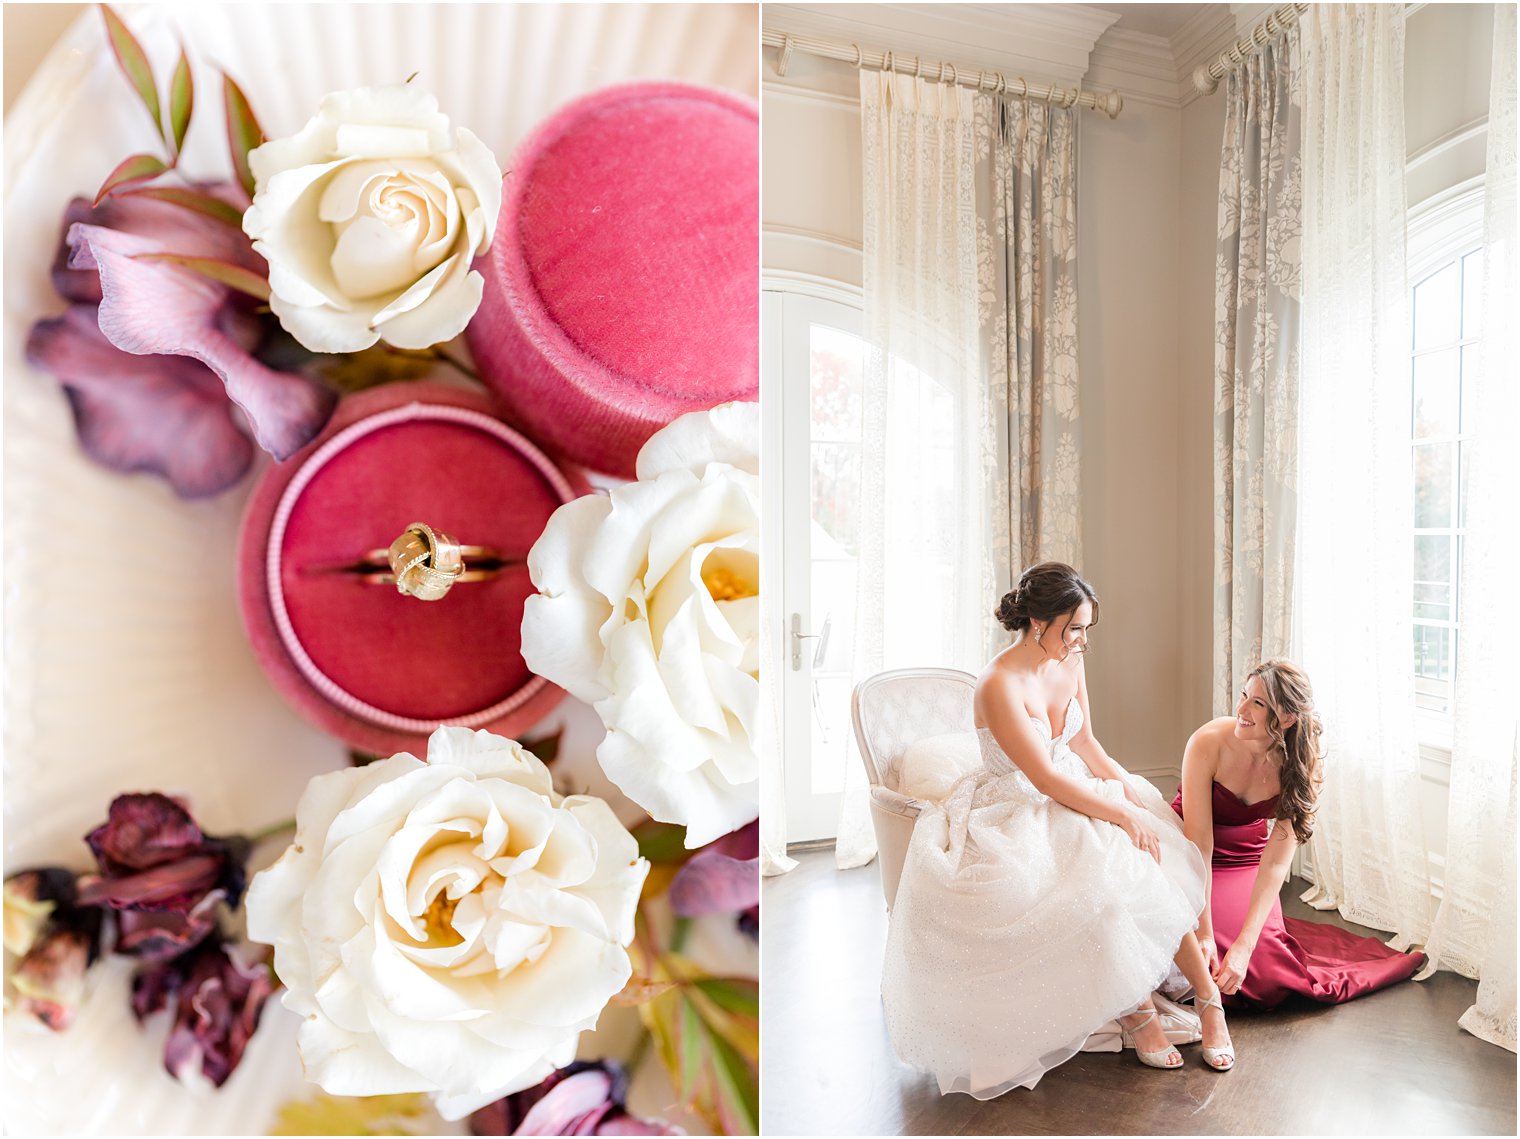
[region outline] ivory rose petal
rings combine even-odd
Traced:
[[[456,1119],[501,1096],[531,1086],[573,1057],[578,1038],[628,980],[634,909],[648,869],[632,837],[599,799],[559,796],[543,763],[509,739],[447,726],[431,736],[426,764],[407,753],[313,779],[298,808],[296,840],[276,864],[253,879],[246,902],[250,938],[273,945],[275,970],[287,987],[283,1003],[305,1018],[297,1041],[308,1077],[333,1095],[430,1092],[444,1118]]]
[[[688,847],[699,847],[753,820],[758,812],[758,763],[753,736],[758,724],[758,404],[732,403],[681,417],[651,437],[638,456],[638,481],[561,506],[528,556],[529,572],[538,594],[527,601],[522,628],[523,657],[534,671],[594,705],[608,731],[596,754],[610,780],[657,819],[686,826]]]
[[[333,93],[324,98],[316,115],[295,136],[266,143],[249,154],[257,190],[244,218],[244,229],[270,267],[271,308],[286,329],[309,350],[354,353],[382,340],[398,348],[423,349],[458,336],[479,306],[484,280],[469,265],[490,246],[501,201],[501,171],[487,148],[467,130],[452,131],[433,96],[404,84]]]

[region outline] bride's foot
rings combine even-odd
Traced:
[[[1148,1066],[1165,1069],[1179,1068],[1184,1061],[1175,1047],[1171,1046],[1160,1024],[1156,1008],[1152,1004],[1120,1019],[1122,1047],[1133,1047],[1142,1063]]]
[[[1205,1063],[1215,1071],[1228,1071],[1234,1066],[1235,1058],[1227,1027],[1219,991],[1217,985],[1209,998],[1195,997],[1195,1006],[1199,1012],[1202,1024],[1203,1056]]]

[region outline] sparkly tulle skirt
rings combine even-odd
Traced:
[[[941,1090],[988,1099],[1016,1087],[1034,1087],[1044,1073],[1066,1061],[1107,1021],[1132,1010],[1166,979],[1181,938],[1194,929],[1205,902],[1205,866],[1167,804],[1146,780],[1128,777],[1155,819],[1162,853],[1160,864],[1136,848],[1119,827],[1066,808],[1042,794],[1008,761],[988,731],[980,731],[985,769],[961,780],[942,803],[925,808],[915,825],[890,921],[882,984],[886,1025],[900,1059],[937,1077]],[[1097,779],[1065,744],[1070,724],[1052,746],[1052,761],[1063,774],[1086,781],[1107,798],[1123,799],[1119,783]]]

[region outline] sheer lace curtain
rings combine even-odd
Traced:
[[[1352,921],[1395,932],[1397,948],[1426,941],[1431,918],[1410,663],[1412,598],[1409,531],[1413,500],[1407,376],[1410,329],[1405,250],[1404,6],[1316,4],[1303,16],[1304,282],[1298,557],[1299,659],[1311,678],[1326,728],[1327,765],[1311,852],[1316,887],[1305,897],[1320,908],[1336,907]]]
[[[1295,24],[1229,74],[1219,197],[1219,230],[1216,259],[1215,503],[1214,712],[1229,712],[1240,681],[1259,661],[1287,655],[1291,636],[1297,497],[1297,445],[1302,212],[1301,115],[1299,29]]]
[[[1464,379],[1465,536],[1460,591],[1463,608],[1457,645],[1447,851],[1442,901],[1427,949],[1431,968],[1447,968],[1480,980],[1476,1004],[1460,1018],[1462,1028],[1512,1051],[1516,1051],[1516,694],[1520,692],[1520,662],[1512,634],[1520,625],[1520,594],[1515,587],[1515,568],[1520,562],[1514,507],[1520,488],[1520,392],[1515,378],[1517,289],[1516,178],[1516,6],[1495,4],[1494,47],[1485,186],[1484,310],[1480,372]]]
[[[981,658],[986,631],[983,567],[989,529],[983,448],[989,418],[979,345],[975,167],[979,143],[973,91],[886,72],[860,71],[864,194],[863,288],[865,337],[869,345],[864,375],[860,529],[853,669],[855,682],[886,668],[920,665],[971,666]],[[864,865],[875,853],[863,766],[852,741],[836,849],[840,867]]]

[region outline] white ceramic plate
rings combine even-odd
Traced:
[[[87,867],[82,835],[101,820],[112,796],[131,789],[186,794],[198,819],[210,832],[248,831],[289,817],[309,777],[345,763],[344,746],[301,721],[278,697],[247,648],[236,605],[233,555],[239,517],[251,483],[208,503],[182,503],[155,477],[113,475],[83,458],[59,386],[24,363],[25,335],[34,321],[62,310],[48,278],[63,208],[72,195],[92,193],[114,165],[131,152],[155,149],[156,135],[110,55],[99,14],[92,9],[70,28],[17,101],[5,124],[4,403],[5,743],[4,845],[6,873],[41,862]],[[506,167],[518,139],[558,106],[598,86],[639,78],[675,78],[757,94],[757,9],[752,5],[221,5],[203,3],[120,8],[166,82],[183,39],[195,70],[197,109],[183,164],[193,176],[226,176],[218,67],[240,82],[271,138],[298,130],[330,90],[417,78],[455,123],[479,134]],[[12,1134],[261,1134],[282,1102],[315,1091],[303,1082],[294,1047],[295,1017],[272,1001],[241,1067],[222,1091],[182,1088],[162,1069],[163,1018],[140,1030],[128,1010],[125,962],[94,969],[86,1005],[68,1034],[35,1034],[6,1023],[5,1130]],[[600,730],[593,716],[567,702],[564,760],[593,791],[601,791],[590,756]]]

